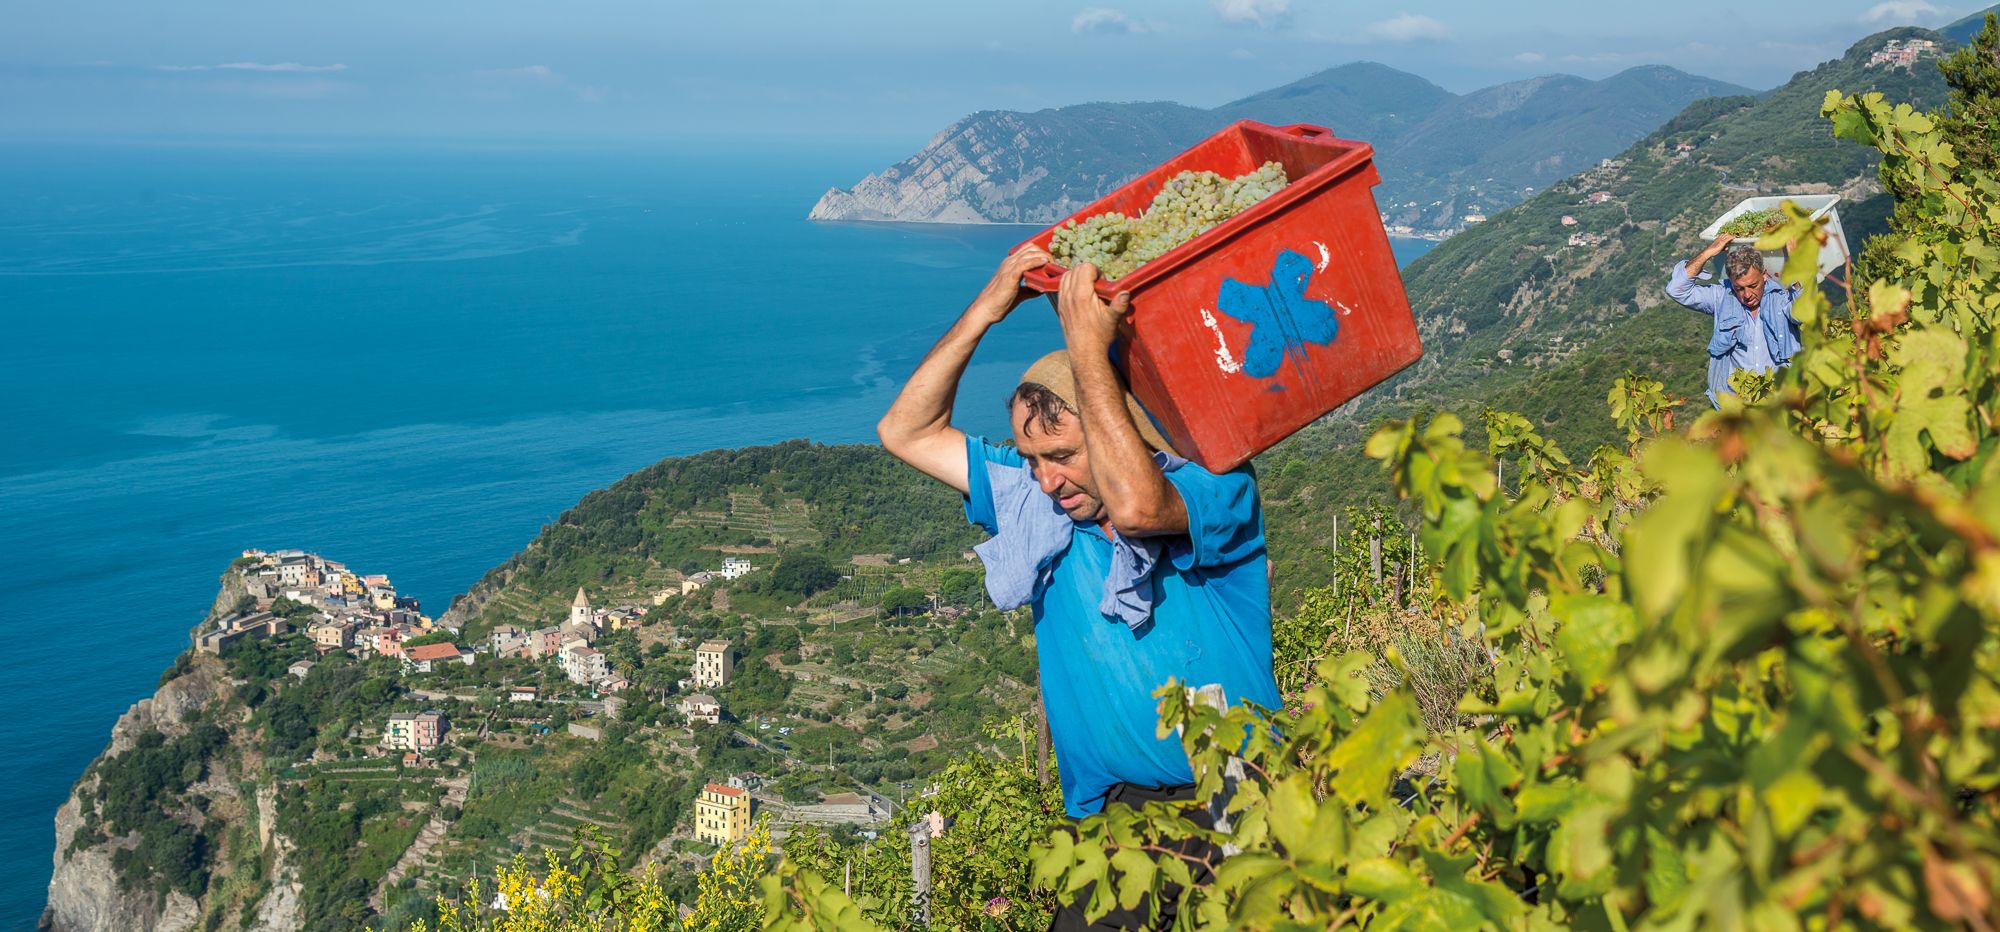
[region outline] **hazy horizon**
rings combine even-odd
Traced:
[[[1301,0],[1196,0],[1124,5],[1033,0],[981,11],[913,4],[664,7],[624,0],[577,8],[454,0],[397,10],[252,5],[204,0],[167,7],[108,0],[29,6],[12,0],[12,28],[0,37],[0,138],[41,140],[481,142],[534,146],[749,139],[801,132],[845,141],[916,143],[967,113],[987,109],[1033,110],[1097,100],[1165,100],[1210,107],[1346,63],[1373,60],[1426,78],[1456,93],[1555,72],[1599,79],[1635,66],[1658,63],[1752,88],[1772,88],[1875,31],[1901,25],[1939,26],[1976,9],[1917,0],[1801,2],[1635,9],[1557,1],[1493,8],[1459,0],[1369,11]]]

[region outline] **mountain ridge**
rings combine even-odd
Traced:
[[[1960,43],[1970,43],[1972,39],[1983,27],[1985,17],[1989,14],[2000,14],[2000,3],[1982,10],[1978,11],[1937,29],[1939,33]]]
[[[1084,103],[1033,111],[981,110],[944,127],[915,154],[846,188],[829,188],[808,214],[813,220],[1052,223],[1231,122],[1249,118],[1272,124],[1309,123],[1330,126],[1338,135],[1372,142],[1384,180],[1377,197],[1391,223],[1412,231],[1447,232],[1461,225],[1464,214],[1502,210],[1535,189],[1614,152],[1699,97],[1746,90],[1662,65],[1638,66],[1595,81],[1571,75],[1543,75],[1456,95],[1421,77],[1374,62],[1353,61],[1206,110],[1169,101]]]

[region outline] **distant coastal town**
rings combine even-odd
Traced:
[[[653,595],[653,605],[595,606],[580,586],[562,621],[532,629],[502,624],[477,639],[461,640],[460,632],[423,613],[419,600],[399,593],[388,575],[358,573],[346,564],[308,551],[247,549],[232,564],[233,581],[241,591],[226,613],[193,636],[197,652],[217,656],[244,642],[303,632],[318,658],[292,661],[285,672],[301,682],[330,654],[341,653],[358,660],[396,658],[405,677],[518,657],[535,663],[553,659],[569,683],[590,698],[571,701],[576,713],[560,725],[568,734],[595,741],[603,736],[597,720],[616,721],[633,682],[595,645],[603,636],[641,626],[650,609],[718,582],[738,579],[759,569],[745,556],[725,556],[718,569],[695,572]],[[761,775],[746,772],[721,776],[721,782],[704,784],[694,801],[694,840],[716,846],[744,841],[760,808],[752,791],[763,783]],[[735,671],[735,646],[729,639],[709,638],[694,646],[690,675],[675,683],[678,701],[672,706],[688,724],[722,725],[727,712],[716,695],[731,684]],[[434,767],[453,738],[448,713],[432,707],[391,712],[383,721],[375,747],[386,758],[400,752],[403,767]],[[778,806],[789,821],[819,824],[873,825],[889,817],[887,801],[851,792],[828,795],[815,805]],[[499,683],[509,705],[547,700],[537,683]],[[414,700],[468,697],[424,688],[413,680],[407,694]],[[687,647],[669,633],[663,643],[677,650]]]

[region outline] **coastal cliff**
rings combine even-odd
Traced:
[[[132,850],[137,838],[106,838],[87,844],[85,808],[93,805],[97,782],[96,762],[54,817],[57,846],[47,902],[40,927],[56,932],[111,932],[128,929],[137,932],[175,932],[193,927],[198,917],[195,901],[177,890],[162,895],[121,884],[113,860],[119,850]],[[99,759],[117,756],[135,745],[142,733],[168,734],[180,729],[182,715],[208,705],[218,684],[205,663],[163,683],[155,694],[134,704],[115,724],[110,743]]]
[[[227,574],[196,639],[148,696],[123,717],[56,817],[56,855],[43,926],[58,931],[232,929],[362,932],[438,921],[438,901],[469,897],[469,883],[520,856],[567,851],[586,823],[633,858],[671,865],[675,896],[689,900],[705,850],[690,814],[702,786],[733,774],[788,781],[794,797],[878,791],[938,770],[989,741],[985,723],[1032,707],[1032,635],[984,606],[979,576],[961,557],[978,533],[961,521],[951,493],[876,448],[791,442],[670,458],[587,495],[434,620],[385,577],[304,550],[246,551]],[[742,747],[684,706],[695,646],[721,638],[740,658],[729,681],[712,690],[733,716],[765,718],[767,743]],[[881,599],[922,584],[939,589],[934,618],[884,612]],[[766,789],[767,804],[807,822],[817,813]],[[796,743],[839,769],[811,768],[784,745]]]
[[[1222,125],[1221,119],[1205,111],[1170,103],[1089,104],[1035,112],[981,111],[947,126],[912,157],[865,178],[850,189],[830,188],[812,209],[809,219],[954,223],[1050,223],[1065,217]]]
[[[200,927],[212,916],[232,920],[231,927],[270,932],[299,928],[296,883],[282,857],[287,844],[275,831],[274,796],[252,776],[257,750],[237,739],[249,711],[234,700],[234,685],[220,660],[189,651],[166,672],[154,694],[135,703],[115,724],[105,750],[94,760],[55,815],[56,850],[48,897],[38,928],[52,932],[179,932]],[[111,770],[154,751],[192,746],[196,729],[226,737],[181,772],[191,777],[181,791],[165,796],[166,810],[143,828],[120,831],[119,817],[108,812],[104,781]],[[146,862],[166,851],[198,851],[199,869],[177,878]],[[227,572],[209,618],[224,616],[245,594],[239,575]],[[188,848],[174,848],[174,840],[190,840]]]

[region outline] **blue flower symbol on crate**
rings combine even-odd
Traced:
[[[1331,345],[1339,331],[1339,322],[1329,302],[1305,298],[1304,292],[1315,269],[1307,256],[1286,249],[1275,256],[1267,285],[1253,285],[1225,277],[1216,298],[1218,310],[1252,327],[1250,342],[1242,362],[1243,371],[1256,378],[1267,378],[1276,374],[1288,355],[1304,356],[1306,344]]]

